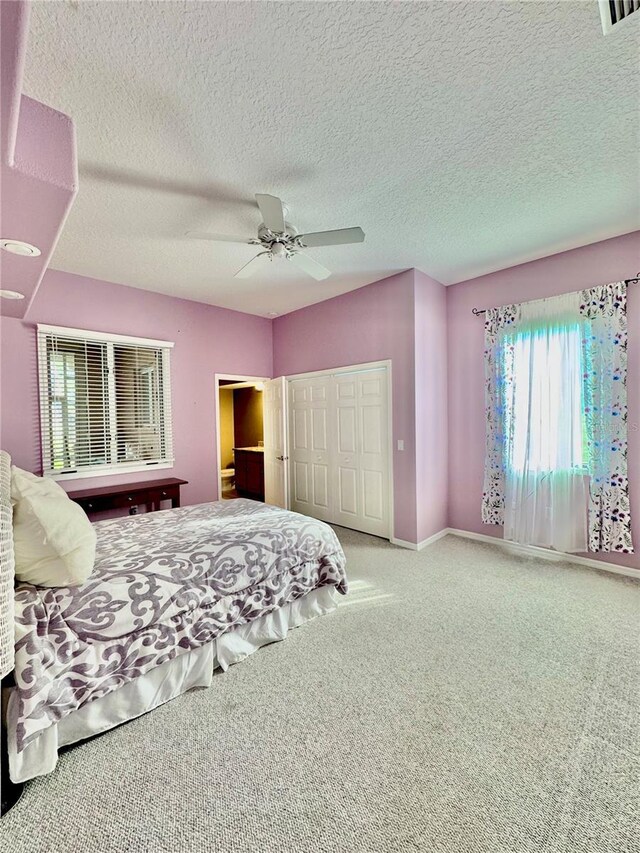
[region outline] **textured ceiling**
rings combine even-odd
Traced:
[[[603,37],[597,2],[202,2],[74,2],[34,2],[25,79],[26,93],[72,116],[77,126],[81,187],[51,265],[56,268],[256,313],[286,312],[414,266],[446,284],[630,231],[640,227],[638,150],[640,13]],[[335,275],[317,284],[280,261],[249,281],[235,281],[232,274],[252,256],[253,248],[193,241],[183,236],[190,229],[254,235],[260,218],[252,196],[257,191],[278,194],[291,206],[290,220],[302,231],[361,225],[367,234],[365,244],[308,250]]]

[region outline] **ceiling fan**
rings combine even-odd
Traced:
[[[187,232],[187,236],[205,240],[246,244],[259,246],[263,249],[234,275],[238,278],[247,278],[259,270],[266,261],[283,258],[288,260],[316,280],[326,279],[332,272],[303,252],[303,249],[321,246],[340,245],[364,242],[365,236],[363,230],[359,227],[300,234],[286,219],[288,211],[279,198],[268,194],[256,194],[256,199],[263,220],[258,229],[258,236],[254,238],[194,231]]]

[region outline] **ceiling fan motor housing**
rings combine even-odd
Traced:
[[[267,228],[263,223],[259,226],[258,233],[258,239],[263,246],[271,252],[274,246],[279,245],[284,246],[284,251],[278,248],[274,252],[275,256],[282,256],[287,255],[291,252],[301,248],[295,241],[298,231],[291,223],[285,221],[285,231],[281,233],[274,232]]]

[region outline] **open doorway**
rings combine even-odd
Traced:
[[[244,497],[260,501],[265,500],[264,453],[264,383],[268,380],[258,377],[216,375],[217,449],[218,494],[220,499],[229,499]]]

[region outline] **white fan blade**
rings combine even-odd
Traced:
[[[304,247],[314,247],[364,242],[365,236],[363,230],[359,227],[324,231],[307,234],[299,235],[298,240]]]
[[[219,242],[224,242],[250,244],[252,239],[246,237],[234,235],[226,235],[208,232],[190,231],[186,232],[186,236],[191,238]]]
[[[289,256],[289,260],[309,275],[318,280],[323,280],[329,277],[332,273],[327,268],[317,262],[309,256],[299,252],[297,252]]]
[[[269,254],[269,252],[261,252],[253,258],[237,272],[234,277],[243,279],[248,278],[256,272],[260,266],[264,264],[264,256]]]
[[[280,199],[274,196],[267,194],[256,194],[256,200],[263,218],[264,225],[272,232],[281,234],[285,231],[284,214],[282,203]]]

